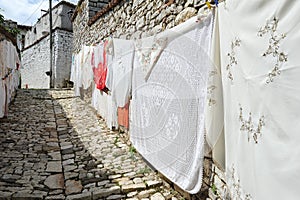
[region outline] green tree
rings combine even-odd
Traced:
[[[1,12],[0,15],[0,26],[3,26],[5,29],[7,31],[13,35],[16,36],[20,33],[19,29],[16,28],[4,27],[4,16]],[[4,11],[1,7],[0,9],[0,12]]]
[[[0,24],[1,26],[4,22],[4,17],[0,12]],[[4,10],[0,8],[0,11],[2,11]]]

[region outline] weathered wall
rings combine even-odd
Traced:
[[[99,10],[100,9],[107,5],[110,1],[111,0],[90,0],[89,3],[89,17],[93,17]]]
[[[78,13],[73,23],[74,39],[74,51],[78,51],[83,44],[88,44],[86,45],[97,43],[104,38],[110,36],[118,38],[137,38],[149,36],[163,31],[163,30],[171,28],[185,21],[191,17],[197,14],[199,7],[206,1],[200,0],[176,0],[169,6],[165,6],[162,0],[135,0],[123,1],[106,14],[98,19],[93,25],[88,26],[89,14],[89,5],[87,0],[84,0],[80,6],[79,5]]]
[[[35,45],[30,48],[23,51],[22,54],[22,58],[21,81],[21,87],[25,89],[26,85],[30,88],[49,88],[50,86],[50,80],[49,76],[47,76],[45,72],[50,70],[50,58],[49,60],[50,55],[49,50],[50,52],[49,41],[49,36],[48,36]]]
[[[66,80],[70,79],[71,66],[72,60],[72,46],[73,34],[70,32],[65,31],[57,29],[55,33],[54,38],[54,46],[53,50],[54,56],[54,65],[53,63],[54,69],[54,84],[56,88],[59,88],[66,87]]]
[[[22,88],[25,88],[27,83],[29,88],[50,88],[50,78],[46,74],[47,71],[50,71],[50,58],[49,35],[38,43],[29,48],[24,50],[22,54],[23,69],[21,70],[22,78]],[[66,85],[66,79],[69,80],[70,74],[71,61],[72,39],[72,33],[62,30],[56,29],[53,35],[53,63],[54,85],[56,88],[65,87]]]
[[[19,85],[19,81],[20,75],[18,67],[20,64],[20,57],[19,50],[17,44],[16,38],[4,28],[5,27],[0,26],[0,82],[1,86],[0,91],[0,118],[8,117],[8,113],[9,105],[14,99],[16,93],[16,89]],[[4,86],[5,84],[7,88],[11,88],[5,91]]]
[[[220,169],[217,165],[213,164],[212,166],[211,185],[209,191],[209,197],[212,199],[217,199],[228,200],[232,199],[230,197],[229,189],[227,188],[225,175],[224,171],[220,170]]]
[[[53,24],[52,22],[53,29],[59,28],[71,31],[72,29],[72,24],[68,15],[68,11],[72,9],[74,9],[75,5],[62,1],[54,7],[53,6],[52,15]],[[31,30],[27,32],[25,38],[26,38],[25,43],[25,48],[33,44],[38,40],[44,36],[49,33],[49,14],[47,13],[42,16],[42,17],[38,19],[37,23],[33,26]]]

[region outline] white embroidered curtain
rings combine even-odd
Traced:
[[[283,1],[279,0],[269,1],[262,0],[256,1],[247,1],[229,0],[224,3],[219,4],[218,15],[219,37],[215,37],[219,43],[220,53],[219,57],[222,76],[224,107],[224,113],[226,149],[226,171],[227,183],[233,199],[253,199],[257,200],[274,199],[299,199],[300,171],[300,163],[299,156],[300,148],[299,143],[300,117],[299,113],[300,107],[300,69],[299,65],[300,61],[299,53],[300,34],[299,23],[300,15],[299,11],[300,5],[297,1]],[[212,137],[211,144],[213,144],[216,137]]]

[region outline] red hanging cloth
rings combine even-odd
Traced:
[[[106,87],[106,83],[107,71],[107,64],[106,49],[108,42],[107,40],[105,43],[104,41],[103,52],[103,61],[99,62],[97,68],[95,66],[94,52],[93,51],[91,63],[93,65],[94,81],[96,85],[96,88],[105,92],[107,92],[108,91]]]

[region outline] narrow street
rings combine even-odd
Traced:
[[[153,200],[168,199],[183,199],[178,193],[171,189],[169,185],[161,180],[156,172],[152,171],[135,151],[133,147],[128,146],[118,131],[110,131],[105,125],[104,121],[98,117],[93,109],[78,97],[74,97],[72,90],[18,90],[16,98],[10,106],[9,114],[7,119],[0,119],[0,199],[119,199],[149,199]]]

